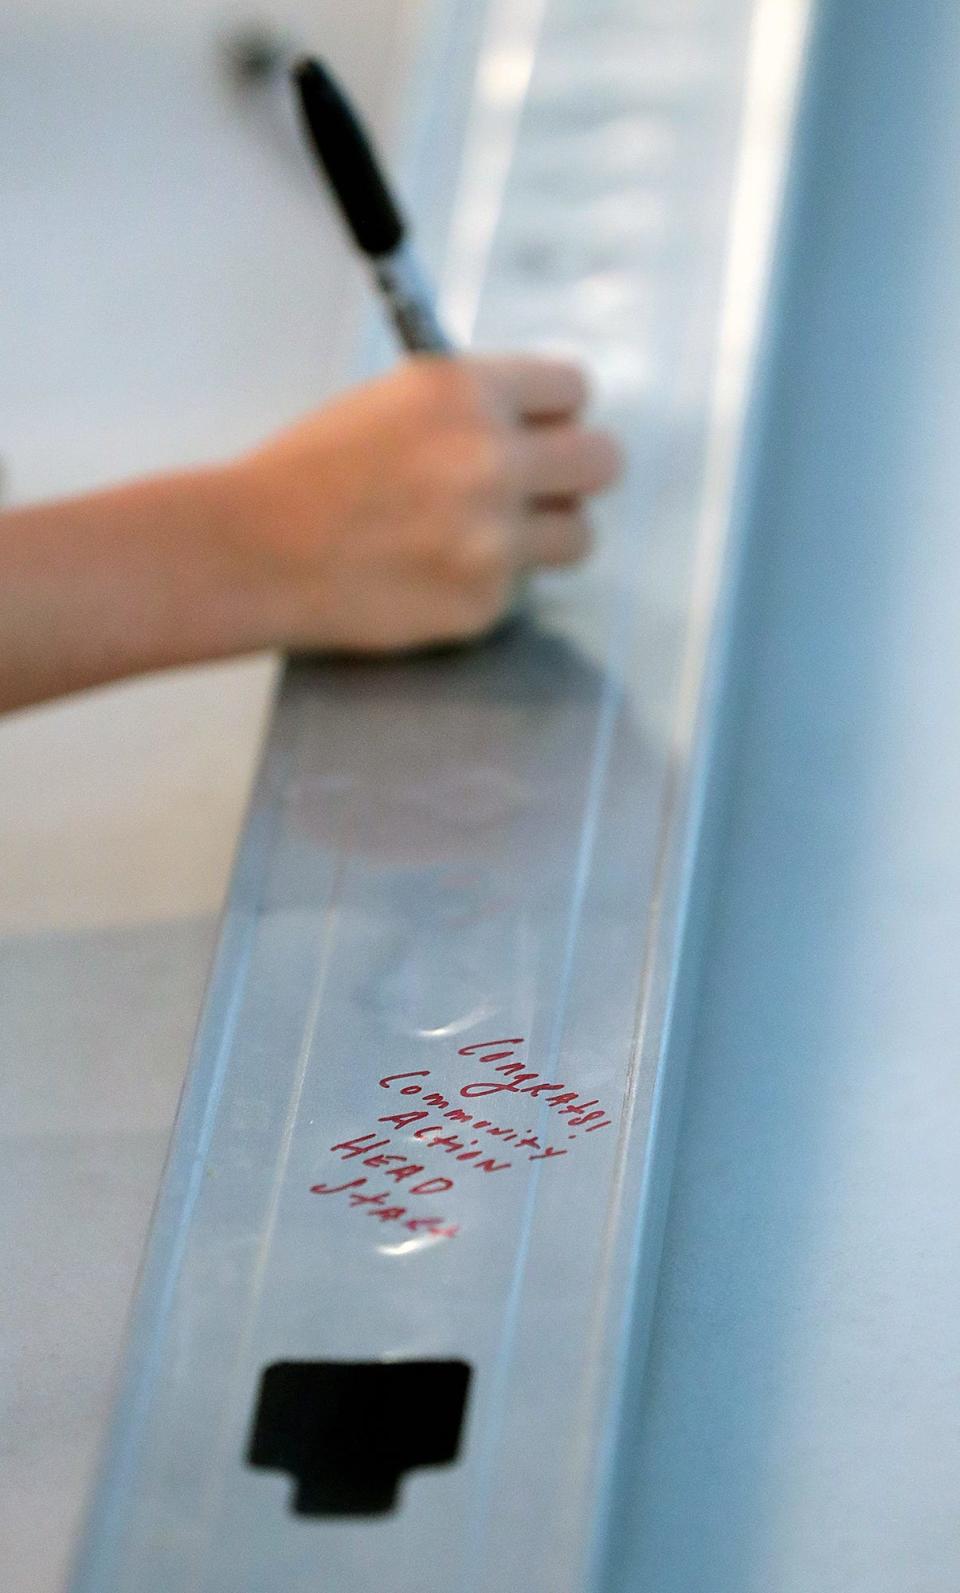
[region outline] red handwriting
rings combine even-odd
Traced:
[[[514,1047],[523,1043],[521,1039],[476,1043],[460,1048],[459,1055],[466,1058],[476,1056],[480,1063],[494,1064],[493,1071],[506,1076],[503,1080],[481,1080],[467,1084],[460,1091],[461,1097],[468,1099],[484,1098],[503,1093],[520,1094],[544,1100],[550,1108],[558,1110],[571,1128],[584,1127],[588,1133],[612,1124],[604,1109],[590,1110],[601,1106],[597,1099],[584,1100],[577,1091],[569,1090],[565,1084],[543,1080],[539,1073],[524,1071],[524,1064],[514,1059]]]
[[[343,1153],[341,1159],[348,1160],[356,1156],[363,1156],[363,1165],[386,1169],[386,1175],[398,1183],[425,1172],[424,1166],[408,1163],[405,1156],[398,1154],[364,1154],[377,1152],[392,1142],[388,1139],[377,1140],[374,1132],[332,1145],[331,1151]],[[410,1194],[431,1194],[445,1192],[454,1186],[450,1178],[434,1178],[410,1188]],[[402,1165],[390,1167],[391,1162]]]
[[[354,1156],[364,1156],[364,1165],[379,1166],[394,1161],[404,1163],[407,1158],[397,1155],[378,1156],[364,1155],[364,1152],[375,1152],[392,1142],[388,1139],[377,1140],[375,1133],[369,1133],[335,1145],[330,1149],[344,1153],[342,1159],[347,1160]],[[450,1154],[464,1151],[464,1143],[452,1135],[427,1141],[431,1148],[439,1148]],[[490,1158],[472,1163],[476,1170],[492,1173],[509,1169],[511,1164],[507,1162],[497,1162]],[[479,1150],[457,1155],[457,1161],[470,1161],[481,1154]],[[406,1166],[393,1171],[390,1175],[398,1179],[410,1175]],[[427,1112],[410,1114],[398,1114],[398,1118],[428,1116]],[[403,1120],[394,1125],[402,1128],[408,1126]],[[394,1122],[393,1118],[388,1117],[379,1119],[384,1122]],[[444,1125],[434,1125],[435,1131],[442,1131]],[[412,1137],[420,1138],[423,1131],[419,1131]],[[413,1171],[424,1170],[412,1164]]]
[[[566,1120],[569,1129],[583,1128],[588,1133],[611,1125],[611,1120],[595,1097],[585,1101],[578,1092],[567,1090],[565,1085],[543,1080],[538,1073],[524,1071],[522,1062],[512,1060],[513,1050],[502,1048],[523,1042],[503,1041],[488,1043],[461,1048],[459,1054],[464,1057],[480,1050],[479,1062],[494,1064],[493,1071],[506,1076],[502,1079],[482,1079],[465,1084],[458,1093],[467,1100],[505,1094],[522,1095],[543,1100]],[[503,1127],[456,1106],[441,1092],[427,1089],[420,1081],[431,1077],[431,1069],[420,1069],[380,1078],[381,1089],[396,1089],[405,1096],[421,1096],[418,1106],[432,1108],[450,1121],[468,1125],[489,1135],[512,1143],[514,1149],[531,1148],[535,1151],[530,1160],[547,1159],[567,1153],[565,1149],[541,1142],[531,1129],[524,1131]],[[405,1127],[430,1115],[427,1110],[379,1118],[380,1122],[392,1122],[397,1127]],[[417,1131],[418,1138],[430,1130]]]
[[[491,1137],[497,1138],[517,1149],[532,1149],[531,1161],[553,1158],[567,1154],[566,1149],[543,1144],[530,1128],[524,1134],[521,1130],[500,1126],[456,1107],[451,1108],[449,1100],[437,1090],[422,1094],[422,1086],[408,1084],[401,1087],[400,1093],[405,1095],[420,1094],[424,1108],[429,1107],[449,1121],[469,1125]],[[479,1144],[476,1137],[467,1142],[448,1136],[426,1142],[458,1153],[458,1160],[467,1161],[482,1157],[482,1150],[468,1148]],[[378,1122],[403,1130],[430,1117],[430,1110],[417,1108],[378,1117]],[[380,1088],[391,1089],[396,1081],[428,1076],[430,1070],[420,1070],[412,1074],[389,1075],[380,1080]],[[420,1140],[431,1134],[444,1135],[445,1124],[437,1123],[416,1129],[413,1137]],[[485,1170],[490,1170],[481,1159],[476,1164]]]
[[[401,1222],[404,1228],[413,1233],[426,1233],[443,1238],[454,1238],[459,1232],[458,1226],[447,1224],[443,1218],[431,1216],[409,1216],[405,1206],[389,1204],[391,1197],[385,1190],[375,1194],[359,1193],[368,1181],[365,1175],[336,1186],[318,1184],[311,1187],[311,1193],[319,1195],[335,1195],[346,1194],[351,1206],[365,1208],[367,1214],[383,1222]],[[424,1187],[418,1186],[407,1192],[412,1195],[428,1193]],[[451,1184],[449,1180],[432,1180],[431,1183]]]
[[[569,1154],[568,1148],[545,1142],[533,1131],[504,1126],[453,1103],[449,1096],[427,1085],[432,1070],[423,1068],[381,1077],[380,1088],[411,1099],[410,1107],[378,1116],[380,1137],[375,1129],[335,1143],[329,1150],[342,1161],[358,1161],[362,1167],[374,1169],[393,1184],[393,1191],[367,1192],[367,1174],[336,1184],[317,1183],[310,1190],[315,1195],[345,1196],[349,1204],[384,1222],[399,1222],[412,1232],[426,1232],[443,1238],[454,1237],[459,1229],[439,1217],[413,1216],[398,1201],[448,1194],[455,1189],[453,1177],[429,1176],[426,1165],[393,1148],[397,1143],[390,1134],[406,1134],[417,1145],[412,1154],[441,1151],[457,1165],[488,1175],[508,1171],[514,1163],[491,1156],[482,1138],[492,1138],[510,1152],[525,1151],[530,1162],[550,1160]],[[461,1085],[458,1096],[466,1101],[514,1095],[541,1101],[559,1116],[565,1129],[590,1131],[611,1126],[611,1120],[596,1098],[587,1099],[561,1082],[550,1082],[516,1058],[516,1048],[525,1042],[520,1038],[464,1045],[457,1054],[487,1066],[492,1073]],[[449,1129],[450,1123],[475,1131],[470,1139]]]

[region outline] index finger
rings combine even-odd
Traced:
[[[583,408],[589,396],[587,379],[582,367],[570,360],[537,356],[513,355],[488,359],[483,362],[491,380],[514,418],[540,422],[566,417]]]

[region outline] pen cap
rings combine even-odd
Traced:
[[[370,257],[392,253],[404,238],[404,222],[383,178],[368,137],[345,95],[325,67],[316,59],[306,58],[297,65],[293,73],[307,130],[358,247]]]

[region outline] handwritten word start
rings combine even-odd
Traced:
[[[332,1195],[347,1194],[350,1206],[365,1208],[367,1213],[385,1223],[398,1221],[413,1234],[426,1233],[436,1237],[449,1238],[455,1237],[459,1231],[456,1225],[447,1224],[444,1219],[433,1216],[409,1216],[407,1207],[390,1203],[396,1196],[384,1190],[376,1194],[359,1193],[368,1182],[365,1175],[335,1186],[320,1184],[311,1187],[311,1193],[319,1195]],[[434,1179],[412,1187],[403,1197],[436,1193],[438,1184],[448,1189],[454,1187],[451,1179]]]

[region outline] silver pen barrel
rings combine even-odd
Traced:
[[[454,354],[455,347],[442,328],[434,307],[434,297],[414,251],[405,238],[392,252],[371,259],[370,264],[374,277],[402,346],[408,351],[441,354]]]

